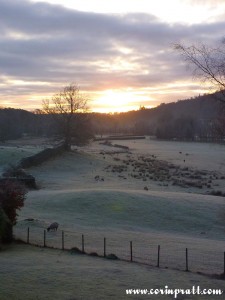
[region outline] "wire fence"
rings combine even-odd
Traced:
[[[92,255],[124,260],[132,262],[142,263],[153,266],[165,268],[196,272],[207,274],[225,274],[225,253],[215,247],[213,251],[210,249],[196,249],[191,245],[188,247],[183,247],[183,245],[154,244],[150,243],[146,240],[141,240],[136,237],[132,240],[129,240],[130,236],[108,234],[108,236],[102,236],[102,232],[85,233],[57,230],[59,231],[49,231],[49,232],[42,228],[34,227],[20,228],[15,226],[15,238],[27,243],[40,246],[65,250],[73,250]]]

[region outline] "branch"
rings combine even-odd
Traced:
[[[208,48],[204,45],[198,48],[195,46],[186,47],[177,43],[175,46],[175,50],[178,50],[184,58],[187,63],[194,67],[193,74],[201,78],[206,82],[210,82],[215,89],[221,92],[224,96],[225,84],[225,67],[224,63],[225,55],[224,51],[220,48],[215,49],[211,48]],[[225,96],[221,101],[225,102]]]

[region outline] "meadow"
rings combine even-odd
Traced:
[[[225,192],[224,178],[225,174],[225,166],[224,145],[213,144],[157,141],[146,136],[146,140],[137,140],[113,142],[111,146],[96,142],[84,147],[76,147],[70,153],[66,153],[36,167],[30,168],[29,172],[35,176],[39,188],[28,193],[24,208],[19,212],[18,221],[14,231],[17,238],[26,239],[28,225],[30,227],[30,243],[43,244],[43,232],[51,222],[59,222],[59,231],[47,233],[47,245],[61,247],[61,231],[65,232],[65,248],[80,247],[81,234],[85,235],[85,251],[103,255],[103,237],[107,239],[107,253],[112,253],[123,259],[129,259],[129,241],[133,242],[134,260],[151,265],[133,264],[122,261],[112,261],[86,256],[75,255],[57,250],[41,249],[30,246],[20,245],[3,254],[3,273],[11,269],[11,275],[5,277],[5,288],[1,289],[2,299],[6,299],[9,292],[7,288],[24,270],[26,275],[20,276],[20,285],[16,284],[10,292],[10,299],[54,299],[77,299],[128,299],[124,292],[126,288],[170,285],[184,288],[194,284],[202,285],[206,288],[211,287],[223,287],[224,282],[200,275],[195,272],[202,272],[208,274],[221,274],[223,270],[225,197],[214,196],[212,192]],[[185,270],[184,254],[187,247],[190,253],[189,266],[192,273],[176,270]],[[157,245],[160,245],[162,250],[161,269],[156,268]],[[27,274],[31,272],[32,275],[27,283],[33,288],[23,297]],[[113,146],[114,142],[130,148],[126,150]],[[202,296],[192,299],[213,299]],[[42,295],[38,290],[38,286],[42,289]],[[172,299],[164,296],[160,299]],[[32,261],[39,261],[36,266]],[[36,282],[37,288],[33,287]],[[6,158],[4,164],[8,163]]]

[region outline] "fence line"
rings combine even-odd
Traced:
[[[16,233],[16,238],[30,244],[64,250],[69,250],[73,249],[79,252],[113,259],[117,259],[140,263],[158,267],[181,270],[186,271],[199,272],[207,274],[223,274],[225,277],[225,252],[219,253],[202,251],[200,253],[190,247],[182,248],[170,251],[168,246],[164,247],[161,245],[148,245],[146,240],[142,243],[133,240],[131,241],[125,240],[125,236],[121,241],[107,237],[90,236],[75,232],[61,231],[47,233],[45,229],[38,228],[32,228],[28,227],[25,232],[21,231]]]

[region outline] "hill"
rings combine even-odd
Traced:
[[[143,107],[137,111],[132,111],[121,113],[108,114],[94,113],[90,113],[88,119],[91,120],[91,127],[94,133],[99,135],[110,134],[126,134],[153,135],[160,139],[199,140],[214,141],[223,140],[225,135],[225,121],[222,113],[224,110],[221,106],[220,102],[215,100],[215,95],[205,95],[166,104],[164,102],[155,108],[147,109]],[[6,109],[0,109],[0,140],[3,141],[10,139],[19,138],[23,135],[44,136],[54,136],[60,131],[56,124],[50,115],[40,114],[35,114],[24,110],[8,108]]]
[[[155,135],[157,138],[168,139],[181,139],[188,140],[201,139],[210,140],[222,139],[225,134],[224,118],[222,117],[221,110],[221,103],[215,100],[214,95],[205,95],[194,98],[165,104],[164,103],[154,108],[115,114],[111,115],[101,114],[97,114],[93,115],[93,121],[97,134],[114,133],[118,133]]]

